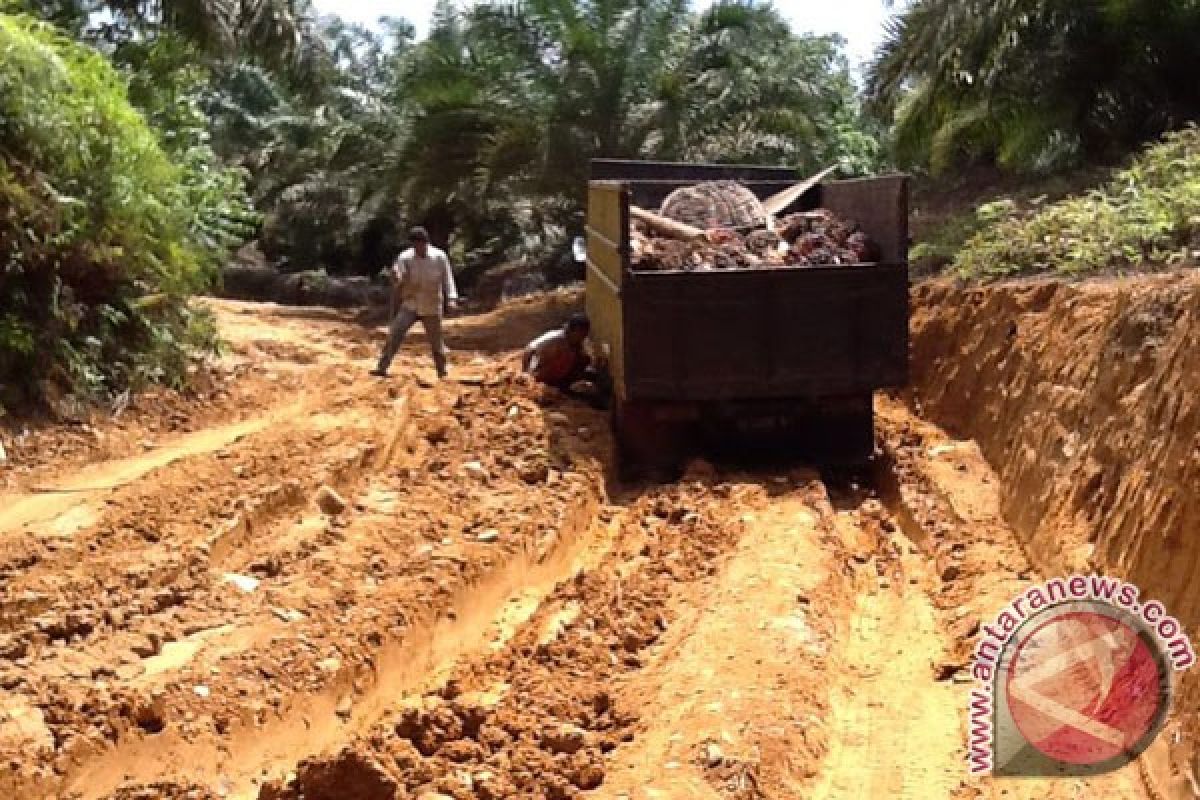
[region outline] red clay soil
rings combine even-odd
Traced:
[[[1170,782],[1155,781],[1148,758],[1113,775],[1081,782],[971,782],[964,771],[966,661],[981,624],[1030,582],[1069,568],[1099,567],[1130,576],[1193,626],[1198,607],[1187,586],[1196,569],[1186,530],[1196,522],[1196,279],[1161,279],[1090,287],[920,288],[915,295],[914,397],[879,401],[880,458],[872,472],[819,476],[803,469],[767,468],[747,474],[696,461],[677,484],[614,486],[608,418],[517,376],[514,350],[578,304],[576,293],[526,299],[451,325],[452,380],[435,382],[422,336],[415,336],[385,382],[367,376],[382,335],[335,314],[220,302],[212,304],[233,350],[212,364],[213,392],[90,423],[96,433],[40,427],[10,448],[0,532],[0,798],[341,800],[483,798],[922,798],[1184,797],[1186,750],[1178,748]],[[1196,685],[1187,683],[1180,708],[1186,745]]]
[[[630,506],[614,548],[603,564],[560,586],[547,598],[541,610],[502,651],[491,657],[463,665],[438,692],[406,699],[399,710],[336,757],[302,763],[291,782],[263,790],[261,800],[334,800],[347,785],[357,786],[360,800],[381,800],[429,791],[457,798],[529,797],[564,800],[600,786],[606,777],[606,755],[634,738],[640,718],[638,706],[621,702],[618,689],[622,678],[644,666],[648,651],[673,624],[668,602],[680,586],[712,574],[721,556],[736,542],[741,530],[728,524],[729,512],[743,502],[730,486],[706,487],[698,484],[653,492]]]
[[[313,345],[279,346],[262,372],[281,373],[299,363],[304,374],[303,394],[282,398],[269,391],[261,405],[282,399],[261,424],[199,442],[186,436],[164,441],[150,462],[119,460],[85,468],[90,486],[62,494],[16,493],[0,515],[0,623],[0,687],[6,713],[0,725],[0,745],[9,755],[0,771],[0,796],[33,797],[75,792],[84,797],[103,796],[128,780],[153,782],[166,776],[234,790],[291,763],[328,734],[303,731],[318,720],[367,717],[397,649],[422,638],[471,586],[550,550],[590,523],[602,486],[606,441],[592,432],[603,427],[604,417],[530,385],[504,364],[456,364],[457,380],[426,389],[400,377],[390,385],[367,377],[364,364],[315,365],[321,353],[336,349],[342,331],[335,325],[319,327]],[[341,506],[332,513],[316,504],[322,486],[341,496]],[[241,339],[240,355],[262,355],[254,340]],[[421,375],[420,363],[406,356],[397,369]],[[283,338],[272,321],[266,332],[278,346]]]
[[[934,283],[917,288],[913,298],[913,403],[922,414],[960,438],[975,440],[1000,479],[999,501],[1004,519],[1015,529],[1034,566],[1053,576],[1075,571],[1100,571],[1132,580],[1146,596],[1160,600],[1194,638],[1200,622],[1200,446],[1200,278],[1193,271],[1174,274],[1071,285],[1051,282],[964,289]],[[1200,731],[1200,684],[1194,670],[1183,675],[1182,692],[1176,703],[1178,730],[1162,737],[1175,742],[1170,780],[1180,796],[1190,796],[1200,776],[1193,759],[1195,737]]]

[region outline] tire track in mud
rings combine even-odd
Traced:
[[[302,401],[247,420],[181,435],[146,454],[94,464],[79,470],[67,479],[46,484],[27,492],[2,495],[3,508],[0,512],[0,537],[25,529],[38,536],[65,537],[93,523],[102,511],[96,501],[107,493],[116,491],[143,478],[153,471],[190,457],[213,452],[266,429],[282,420],[302,413],[306,404]]]
[[[401,637],[381,641],[368,658],[339,666],[317,691],[294,693],[269,721],[225,735],[193,741],[175,738],[140,739],[107,755],[102,763],[76,774],[73,783],[83,799],[105,797],[120,784],[161,782],[181,773],[180,783],[162,783],[165,796],[174,796],[189,779],[218,788],[223,798],[257,798],[262,782],[283,779],[301,758],[322,752],[374,725],[393,705],[395,696],[437,683],[459,659],[482,654],[487,646],[500,647],[553,586],[577,570],[588,553],[603,545],[604,528],[590,525],[596,511],[586,502],[569,516],[549,550],[537,552],[523,551],[455,592],[444,610],[411,620]]]
[[[610,459],[604,418],[533,390],[495,362],[481,362],[461,382],[422,388],[371,383],[345,368],[322,368],[310,408],[210,450],[160,465],[110,494],[97,519],[67,516],[72,535],[0,537],[0,621],[0,754],[24,763],[0,772],[0,797],[371,800],[431,792],[454,798],[716,798],[999,797],[1143,796],[1135,773],[1075,784],[966,784],[961,750],[966,688],[938,677],[965,663],[974,627],[1033,575],[988,494],[991,477],[975,452],[885,402],[880,423],[890,460],[878,486],[884,497],[799,473],[719,477],[709,468],[668,487],[628,487],[618,506],[604,506],[603,467]],[[301,358],[303,326],[291,323],[284,344],[272,345],[249,309],[241,311],[258,351],[294,359],[293,372],[339,355],[331,340]],[[347,508],[331,516],[310,506],[321,483],[339,490]],[[402,355],[398,368],[415,373],[423,363]]]
[[[297,414],[302,404],[284,413],[267,414],[258,433],[239,427],[224,446],[211,447],[225,435],[202,437],[206,447],[154,455],[150,469],[120,467],[127,484],[112,491],[98,517],[69,536],[49,536],[36,532],[5,539],[0,566],[6,576],[0,595],[0,647],[7,659],[0,671],[0,697],[6,710],[22,712],[23,725],[0,725],[0,743],[27,751],[23,769],[0,773],[0,784],[25,797],[50,795],[62,774],[121,734],[157,725],[158,716],[138,694],[143,675],[178,657],[180,650],[245,614],[229,601],[229,589],[210,574],[210,552],[223,546],[232,529],[248,530],[307,501],[311,486],[299,481],[270,482],[292,464],[313,464],[315,454],[334,450],[333,460],[324,459],[331,472],[349,472],[367,451],[365,439],[346,414]],[[328,407],[351,401],[344,397]]]
[[[621,690],[625,679],[646,668],[676,620],[675,596],[689,587],[703,585],[718,571],[720,563],[742,535],[742,526],[728,510],[748,502],[747,487],[689,485],[650,491],[622,512],[608,551],[550,593],[507,645],[485,659],[463,659],[442,686],[405,697],[383,722],[333,755],[301,762],[292,780],[265,788],[260,797],[314,799],[353,796],[362,800],[389,800],[400,793],[438,792],[455,798],[574,797],[605,782],[606,755],[636,737],[641,710]]]
[[[882,493],[907,539],[919,543],[916,562],[905,563],[905,572],[923,585],[925,597],[918,599],[919,632],[901,622],[894,642],[898,648],[908,641],[923,641],[940,655],[933,665],[945,680],[911,684],[904,696],[909,706],[924,709],[944,720],[957,716],[958,731],[955,752],[929,760],[932,749],[916,754],[908,769],[945,778],[947,768],[957,772],[956,787],[940,781],[941,792],[922,796],[1019,800],[1073,800],[1079,797],[1155,798],[1155,790],[1148,784],[1142,758],[1111,774],[1085,779],[1036,779],[1004,780],[968,778],[965,765],[966,715],[971,657],[980,625],[992,619],[1001,608],[1038,578],[1014,531],[1005,523],[1000,509],[999,482],[974,443],[954,440],[891,398],[884,398],[877,411],[885,458]],[[892,769],[871,769],[858,771],[859,781],[888,781]]]
[[[308,464],[314,453],[333,453],[323,458],[327,475],[350,473],[371,449],[365,435],[326,435],[357,417],[352,413],[321,420],[288,415],[289,430],[237,438],[234,447],[181,456],[145,475],[147,480],[116,488],[93,520],[69,537],[38,531],[6,539],[0,554],[0,572],[6,580],[0,595],[0,619],[4,619],[7,632],[64,600],[85,605],[76,613],[102,614],[125,596],[106,597],[110,579],[120,575],[134,588],[151,589],[164,587],[192,570],[192,562],[225,545],[225,537],[237,528],[260,524],[305,502],[311,487],[322,478],[319,469],[306,483],[295,479],[274,483],[275,475],[295,469],[296,461]],[[74,623],[43,620],[41,627],[61,631],[65,638],[89,634],[96,622],[80,619]],[[161,557],[146,564],[145,553],[157,552]],[[272,455],[259,459],[258,450]],[[89,606],[89,597],[101,598]]]
[[[371,719],[374,706],[437,659],[447,643],[476,639],[471,633],[480,620],[463,597],[476,592],[495,599],[530,571],[527,549],[534,548],[539,561],[554,561],[554,554],[571,544],[583,522],[591,519],[600,487],[574,463],[590,446],[574,440],[576,423],[560,412],[545,412],[564,435],[543,452],[547,465],[509,460],[514,455],[526,460],[538,438],[517,416],[539,425],[540,410],[506,385],[501,389],[451,391],[445,403],[456,408],[449,420],[427,392],[420,407],[422,433],[434,446],[424,464],[397,468],[398,501],[393,508],[373,508],[368,497],[352,499],[353,520],[329,520],[317,549],[301,547],[295,560],[273,570],[271,550],[288,522],[267,531],[263,582],[273,584],[265,602],[296,616],[279,632],[245,653],[220,653],[221,676],[203,675],[207,661],[185,667],[182,690],[173,686],[164,702],[175,710],[161,716],[197,720],[178,737],[201,746],[170,747],[170,737],[158,734],[93,762],[103,768],[79,773],[72,784],[86,789],[85,797],[99,796],[125,778],[148,780],[175,774],[205,776],[202,782],[236,796],[252,796],[257,782],[277,774],[271,765],[287,765]],[[234,686],[226,676],[251,675],[271,688],[269,708],[241,721],[200,708],[185,688],[202,681],[213,697],[246,694],[246,685]],[[480,498],[481,482],[499,503],[491,523],[505,531],[501,542],[476,544],[471,529],[488,515],[482,503],[459,505],[470,517],[461,534],[446,499]],[[467,451],[489,453],[483,478],[462,462]],[[492,405],[482,409],[466,395],[490,394]],[[347,597],[348,581],[367,583]],[[376,462],[396,469],[385,451]],[[548,479],[556,485],[546,490],[536,488]],[[442,613],[454,619],[447,626],[437,616]]]
[[[620,694],[641,700],[643,721],[634,740],[613,754],[608,779],[595,796],[605,798],[752,798],[766,795],[801,796],[826,745],[820,721],[827,711],[821,676],[828,669],[836,633],[832,612],[849,587],[837,567],[846,553],[831,523],[833,515],[823,488],[815,474],[798,473],[791,478],[764,475],[754,506],[739,517],[745,532],[713,580],[703,582],[673,603],[678,619],[641,672],[630,679]]]
[[[964,657],[956,631],[970,626],[981,606],[1019,584],[1026,567],[1007,532],[978,496],[948,496],[939,481],[954,477],[969,494],[983,479],[972,471],[932,469],[901,453],[888,509],[866,490],[838,494],[832,508],[822,481],[768,474],[743,486],[706,479],[653,490],[604,513],[612,524],[596,525],[598,482],[580,485],[580,505],[559,511],[554,537],[520,537],[521,546],[475,564],[459,547],[443,549],[448,527],[480,528],[467,520],[497,492],[513,503],[491,479],[497,464],[483,464],[487,491],[471,490],[413,513],[404,499],[422,486],[456,486],[458,460],[483,451],[489,430],[535,407],[501,401],[490,422],[449,435],[442,405],[456,409],[456,425],[471,421],[476,410],[456,389],[439,395],[401,391],[378,407],[386,434],[340,482],[358,519],[345,525],[286,502],[218,555],[209,571],[236,570],[274,585],[264,611],[304,609],[305,619],[250,618],[250,626],[199,630],[200,645],[165,671],[175,685],[150,714],[167,731],[125,738],[69,772],[83,798],[231,797],[294,800],[373,799],[432,790],[453,798],[597,796],[619,798],[992,797],[995,785],[964,782],[961,727],[964,688],[935,678],[939,668]],[[288,680],[279,705],[223,721],[187,694],[194,681],[258,707],[261,702],[204,670],[241,675],[286,664],[306,665]],[[329,562],[344,564],[332,577],[365,576],[375,589],[354,600],[350,616],[330,616],[303,603],[332,589],[315,578]],[[945,443],[915,436],[905,412],[891,410],[885,420],[900,447],[952,455]],[[391,540],[380,526],[433,525],[448,512],[464,516],[418,540]],[[1084,788],[1048,784],[1004,796],[1063,798]],[[557,434],[575,440],[579,420],[543,409]],[[378,564],[392,548],[419,562],[398,574]],[[1085,786],[1140,798],[1137,787],[1120,777]],[[178,715],[196,717],[188,733],[175,729]],[[379,548],[362,549],[364,538],[382,535]],[[299,638],[323,645],[289,650]],[[259,682],[278,683],[279,674],[261,673]],[[997,562],[1009,565],[1001,575],[987,575]]]
[[[832,694],[831,747],[816,785],[805,795],[816,800],[853,800],[884,797],[912,800],[953,796],[962,786],[966,771],[960,720],[962,694],[949,683],[938,683],[933,679],[937,665],[946,661],[945,642],[938,615],[923,587],[933,580],[917,549],[899,541],[903,555],[886,573],[894,579],[877,581],[869,574],[859,581],[858,598],[845,632],[838,684]]]
[[[523,567],[495,595],[482,587],[448,604],[461,622],[412,628],[411,637],[431,644],[406,645],[406,664],[376,668],[387,689],[362,692],[347,714],[337,715],[336,695],[312,700],[301,715],[314,734],[284,742],[275,752],[229,740],[231,756],[202,783],[221,786],[229,796],[253,796],[254,775],[233,765],[266,769],[277,781],[261,792],[261,798],[389,798],[401,791],[436,791],[451,797],[570,797],[598,787],[598,797],[778,797],[953,796],[961,787],[959,712],[953,689],[933,679],[945,646],[927,593],[938,581],[878,501],[864,493],[832,509],[819,480],[798,496],[784,477],[766,476],[763,485],[730,502],[731,486],[686,483],[648,492],[625,509],[619,535],[601,535],[601,556],[530,586]],[[290,781],[281,777],[304,753],[338,752],[301,761]],[[906,697],[908,711],[891,711],[896,696]],[[406,693],[400,712],[388,701]],[[571,573],[578,577],[544,593]],[[501,611],[476,617],[478,607]]]
[[[885,631],[855,653],[839,645],[855,590],[879,592],[879,569],[900,572],[884,529],[897,529],[876,499],[858,500],[852,513],[837,513],[816,476],[800,474],[718,482],[710,478],[649,490],[625,507],[621,532],[606,557],[551,594],[504,650],[487,659],[463,659],[445,684],[412,696],[369,733],[346,742],[337,753],[301,762],[293,779],[265,788],[261,800],[327,800],[347,796],[370,800],[435,793],[451,798],[574,798],[588,792],[599,798],[750,798],[806,796],[825,773],[837,783],[856,769],[864,780],[863,751],[849,752],[842,739],[863,735],[838,692],[866,676],[859,661],[883,654],[874,647],[901,641]],[[870,706],[933,683],[932,655],[921,652],[909,663],[881,675]],[[951,764],[958,752],[957,708],[941,704],[923,718],[940,718],[941,737],[927,737]],[[902,756],[922,749],[915,744],[879,768],[878,795],[828,793],[830,797],[884,796],[911,767]],[[884,732],[902,744],[910,717],[899,713]],[[918,773],[913,773],[909,796],[922,796]]]

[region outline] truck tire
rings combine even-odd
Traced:
[[[623,481],[672,481],[680,474],[685,453],[686,427],[678,422],[659,419],[654,403],[617,400],[613,404],[612,417],[615,437],[618,447],[618,476]]]
[[[871,460],[875,450],[873,398],[871,394],[847,399],[845,408],[832,413],[827,417],[831,438],[824,443],[827,463],[851,466],[863,465]]]

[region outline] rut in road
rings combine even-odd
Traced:
[[[840,546],[832,537],[831,514],[818,479],[809,472],[794,483],[783,476],[759,477],[770,492],[737,520],[745,527],[737,546],[714,580],[683,594],[672,607],[676,620],[642,673],[631,680],[625,691],[642,705],[645,727],[633,741],[615,754],[599,798],[691,798],[752,797],[750,787],[776,786],[783,796],[802,796],[822,740],[813,728],[823,714],[819,679],[834,637],[824,606],[838,590],[830,577],[832,558]]]
[[[968,777],[965,749],[970,660],[980,623],[991,619],[1038,576],[1021,541],[1002,516],[1000,498],[1002,484],[973,442],[956,440],[892,398],[879,404],[878,421],[885,453],[875,477],[882,496],[904,538],[898,572],[878,595],[863,595],[857,628],[867,634],[848,641],[853,653],[856,641],[872,643],[861,649],[877,670],[864,684],[866,696],[878,692],[885,706],[866,715],[875,730],[887,733],[880,756],[871,755],[857,771],[860,780],[887,788],[889,777],[900,790],[917,797],[992,798],[999,800],[1065,800],[1083,797],[1162,798],[1150,782],[1146,765],[1152,753],[1110,774],[1086,779],[997,780]],[[894,739],[893,723],[912,716],[912,722]],[[923,650],[930,668],[923,672],[916,666]],[[903,760],[898,766],[888,763],[893,753]],[[927,779],[934,790],[920,791],[922,781]],[[865,707],[855,691],[852,706]],[[852,792],[833,797],[858,797]]]
[[[833,718],[830,751],[824,762],[820,779],[809,796],[817,800],[862,800],[885,797],[902,799],[949,798],[962,786],[965,761],[960,715],[964,693],[952,683],[934,681],[934,666],[947,660],[946,646],[938,615],[924,587],[936,580],[917,549],[906,541],[894,573],[898,580],[864,581],[847,627],[842,666],[832,698]]]
[[[803,797],[843,800],[875,798],[952,798],[963,788],[965,773],[961,719],[963,693],[954,684],[937,681],[937,669],[951,658],[941,612],[934,605],[931,590],[940,583],[926,555],[910,540],[874,491],[839,479],[832,490],[812,472],[799,489],[789,489],[796,473],[763,476],[772,495],[749,516],[739,545],[713,585],[697,596],[643,677],[631,683],[631,690],[647,694],[647,729],[616,756],[601,798],[729,798],[733,800]]]
[[[0,495],[4,507],[0,512],[0,537],[23,529],[46,537],[65,537],[92,524],[102,511],[104,496],[140,480],[155,471],[194,456],[212,453],[283,422],[303,416],[308,402],[302,400],[243,421],[218,426],[179,436],[145,454],[100,463],[81,469],[66,479],[39,485],[26,492]]]
[[[1145,796],[1137,768],[1090,781],[1002,784],[967,780],[963,729],[968,686],[946,678],[947,665],[961,665],[968,640],[959,627],[1006,593],[1027,567],[981,491],[992,480],[976,469],[940,471],[909,462],[894,477],[904,492],[832,485],[803,470],[754,474],[699,472],[670,487],[643,488],[644,496],[626,508],[608,554],[548,596],[494,658],[464,657],[441,687],[430,686],[366,735],[347,741],[337,754],[303,762],[293,784],[272,788],[263,798],[322,798],[331,781],[370,780],[377,789],[366,800],[431,790],[456,798],[503,797],[530,790],[535,797],[629,800],[761,800],[767,798],[1044,798]],[[657,631],[628,638],[623,626],[651,622]],[[688,552],[698,539],[722,543],[709,551]],[[653,587],[654,607],[632,590]],[[906,412],[892,409],[893,423],[910,424]],[[590,706],[603,686],[603,714]],[[956,559],[961,577],[947,568],[943,557]]]

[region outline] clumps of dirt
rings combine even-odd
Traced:
[[[752,763],[726,754],[716,741],[706,741],[699,747],[693,761],[701,770],[706,781],[726,800],[762,800],[765,795],[761,786],[761,763]]]
[[[356,761],[342,753],[334,763],[377,764],[402,791],[418,797],[430,792],[461,800],[522,796],[542,800],[569,800],[604,784],[606,755],[635,736],[639,727],[638,706],[620,698],[621,682],[648,662],[652,649],[672,623],[671,596],[685,583],[702,579],[714,573],[722,556],[737,542],[742,529],[733,510],[749,500],[742,489],[725,485],[709,486],[696,482],[654,492],[636,501],[630,508],[614,549],[600,568],[585,572],[558,588],[502,651],[480,662],[464,665],[439,692],[409,699],[403,708],[350,747]],[[260,800],[300,800],[318,797],[331,765],[302,767],[288,783],[264,788]],[[555,614],[567,607],[579,611],[556,625]]]
[[[543,687],[555,700],[522,709],[506,698],[496,702],[485,693],[425,697],[418,705],[401,712],[387,733],[376,732],[369,741],[371,748],[391,763],[399,783],[412,792],[432,790],[455,797],[499,798],[541,791],[546,798],[566,798],[601,785],[604,775],[602,754],[614,749],[631,718],[613,708],[611,697],[601,688],[579,697],[569,697],[562,687],[549,684]]]
[[[26,549],[0,548],[0,650],[12,659],[0,662],[0,687],[17,702],[36,708],[47,749],[4,739],[0,786],[70,785],[104,754],[165,733],[211,749],[216,762],[237,761],[228,752],[230,737],[296,724],[294,697],[338,692],[325,724],[348,718],[377,685],[380,654],[457,611],[464,597],[510,563],[546,557],[588,523],[601,496],[609,444],[603,415],[529,382],[514,365],[481,362],[457,368],[452,380],[411,392],[398,382],[384,389],[364,372],[333,383],[303,419],[290,419],[215,451],[174,463],[111,494],[95,516],[71,537],[25,537]],[[314,500],[323,485],[337,491],[343,503],[337,516],[321,514]],[[179,778],[179,796],[162,789],[158,797],[186,796],[189,765],[163,764],[154,773]],[[398,457],[392,458],[379,439],[406,420]]]
[[[173,800],[219,800],[223,796],[205,787],[197,786],[184,786],[168,783],[155,783],[121,787],[107,799],[109,800],[162,800],[169,797]],[[69,794],[64,800],[73,800]]]
[[[154,483],[137,483],[113,493],[93,524],[69,538],[28,537],[21,540],[28,550],[13,547],[0,550],[0,645],[15,658],[0,665],[0,687],[30,698],[42,707],[62,755],[96,750],[96,742],[114,742],[124,731],[147,728],[136,709],[144,707],[143,692],[128,689],[144,674],[146,660],[161,654],[163,646],[244,617],[255,609],[240,596],[214,579],[212,553],[205,542],[214,527],[240,518],[265,524],[305,496],[300,481],[276,482],[278,475],[300,475],[342,452],[339,446],[356,435],[350,431],[332,433],[301,429],[282,432],[267,449],[256,450],[249,444],[160,470]],[[345,457],[361,462],[366,451],[356,448]]]
[[[382,765],[369,755],[363,755],[347,747],[331,760],[306,760],[299,765],[294,783],[303,788],[299,794],[276,787],[265,788],[259,795],[260,800],[338,800],[393,800],[398,796],[399,785]]]
[[[346,494],[343,513],[323,521],[312,537],[260,542],[240,557],[239,568],[270,582],[272,606],[264,611],[287,623],[288,632],[274,637],[269,652],[256,649],[223,657],[218,677],[197,674],[193,681],[206,683],[216,697],[242,697],[268,715],[284,706],[289,693],[322,691],[337,674],[373,664],[381,648],[398,643],[469,601],[470,589],[513,560],[549,553],[586,522],[600,493],[607,441],[594,433],[603,417],[529,383],[512,368],[490,366],[431,393],[418,393],[412,401],[417,436],[425,441],[420,458],[392,466],[370,479],[364,494],[387,495],[380,507]],[[186,679],[169,700],[197,713],[198,722],[221,723],[209,700],[196,701]],[[347,714],[358,696],[369,692],[376,676],[369,669],[355,677],[354,691],[345,698]],[[247,678],[266,678],[257,692]]]

